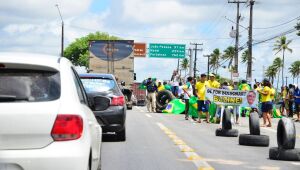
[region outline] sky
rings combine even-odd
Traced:
[[[202,57],[211,53],[215,48],[219,48],[222,52],[230,45],[234,46],[235,41],[229,35],[236,18],[236,4],[229,3],[225,0],[106,0],[27,0],[12,0],[8,1],[0,0],[0,51],[14,51],[40,53],[59,55],[60,51],[61,32],[61,21],[55,4],[59,4],[65,25],[65,47],[76,39],[97,31],[105,32],[123,39],[134,40],[135,42],[185,44],[187,48],[194,48],[190,43],[203,43],[197,57],[197,69],[201,74],[207,71],[207,58]],[[253,29],[253,35],[254,43],[277,35],[293,28],[297,22],[295,18],[299,17],[300,0],[257,0],[254,6]],[[150,76],[163,80],[170,80],[172,72],[177,68],[177,59],[140,58],[136,58],[134,65],[138,82]],[[254,62],[253,69],[253,77],[259,81],[263,80],[263,69],[271,65],[275,57],[281,57],[280,53],[273,51],[275,40],[271,40],[254,46],[253,51]],[[287,38],[294,41],[289,45],[293,49],[293,53],[286,53],[286,64],[285,75],[289,77],[287,82],[292,83],[292,79],[287,69],[293,61],[300,60],[300,37],[294,32],[287,35]],[[240,23],[240,47],[247,43],[248,32],[245,28],[249,27],[249,6],[245,4],[240,4],[240,12],[242,19]],[[245,79],[246,65],[239,63],[239,69],[240,77]],[[229,70],[220,68],[218,72],[223,76],[230,78]]]

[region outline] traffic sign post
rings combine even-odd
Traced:
[[[183,44],[156,44],[150,43],[149,46],[149,57],[152,58],[185,58],[186,53],[185,51],[185,47],[187,47]]]

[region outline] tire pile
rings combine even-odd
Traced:
[[[237,137],[238,135],[238,130],[236,129],[232,129],[231,117],[231,113],[229,109],[225,109],[224,112],[222,120],[222,128],[216,129],[215,134],[217,135],[215,136],[231,137]]]
[[[250,115],[249,120],[249,124],[250,134],[240,134],[239,139],[239,143],[240,145],[253,146],[259,146],[268,147],[269,145],[269,136],[260,134],[260,129],[259,116],[257,112],[251,112]]]
[[[269,158],[273,160],[277,160],[294,161],[300,161],[300,150],[299,148],[295,148],[296,138],[296,131],[294,122],[290,119],[286,118],[282,118],[278,123],[277,132],[277,139],[278,147],[273,147],[269,149]]]
[[[168,104],[171,100],[175,99],[175,97],[170,91],[166,90],[161,90],[163,91],[159,91],[156,98],[156,111],[157,113],[161,113],[163,109],[165,109]]]

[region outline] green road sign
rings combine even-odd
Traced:
[[[154,44],[150,43],[149,46],[149,57],[156,58],[185,58],[185,46],[187,45],[181,44]]]

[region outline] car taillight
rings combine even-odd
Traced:
[[[111,101],[111,106],[123,106],[125,102],[124,96],[114,96]]]
[[[83,129],[83,122],[82,118],[78,115],[73,115],[59,114],[57,116],[52,129],[51,134],[51,135],[55,142],[56,141],[62,141],[75,140],[81,137]]]

